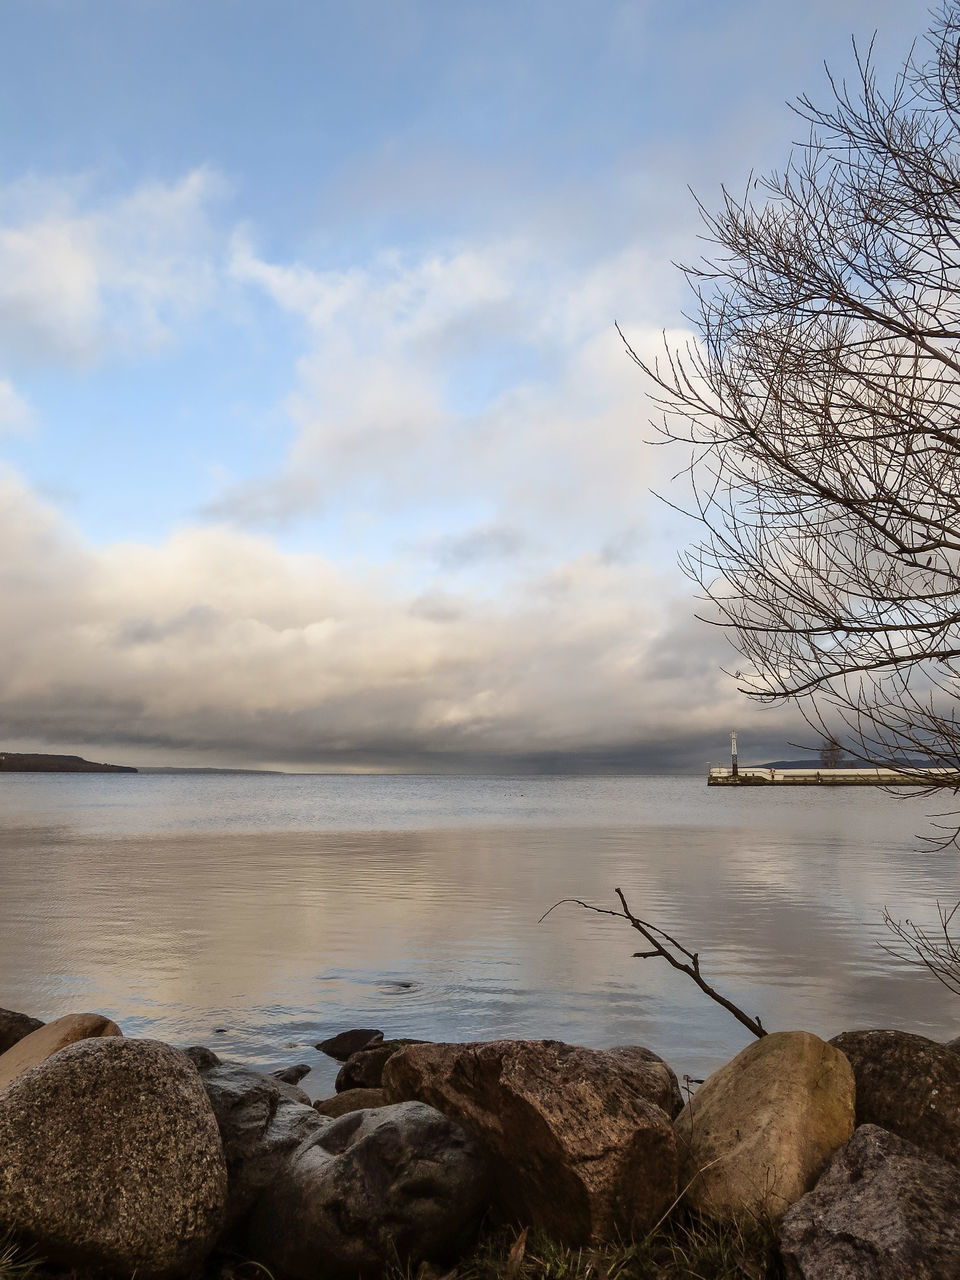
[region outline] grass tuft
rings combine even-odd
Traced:
[[[16,1243],[10,1235],[0,1237],[0,1280],[30,1280],[39,1269],[40,1264],[33,1250]]]
[[[504,1228],[486,1233],[472,1253],[447,1271],[424,1263],[415,1280],[779,1280],[782,1274],[772,1230],[755,1222],[718,1223],[684,1211],[640,1241],[625,1241],[615,1245],[574,1247],[564,1246],[542,1233],[517,1233],[516,1228]],[[387,1280],[413,1280],[408,1273],[398,1269],[388,1274]]]

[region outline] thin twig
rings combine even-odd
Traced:
[[[595,913],[608,915],[625,920],[644,937],[652,949],[648,951],[633,953],[634,958],[662,958],[674,968],[686,974],[711,999],[723,1007],[758,1038],[767,1034],[758,1016],[752,1017],[719,992],[702,977],[698,953],[693,952],[659,927],[633,915],[622,891],[618,886],[615,890],[621,904],[621,910],[600,907],[575,898],[564,898],[553,904],[540,918],[539,924],[558,907],[565,904],[573,904]],[[683,960],[678,957],[683,955],[688,960]]]

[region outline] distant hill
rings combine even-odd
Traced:
[[[747,768],[802,769],[812,769],[823,768],[819,756],[800,759],[771,761],[760,764],[742,766]],[[859,768],[868,769],[874,767],[856,759],[842,758],[835,767],[839,769],[854,769]],[[928,762],[920,760],[904,760],[899,763],[904,768],[929,767]]]
[[[283,771],[275,770],[207,767],[167,766],[142,766],[138,772],[145,774],[172,774],[261,775],[284,776]]]
[[[0,752],[0,772],[27,772],[88,773],[92,772],[103,773],[137,773],[138,769],[127,766],[90,762],[78,756],[30,753]]]

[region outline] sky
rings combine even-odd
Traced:
[[[793,711],[749,705],[723,670],[737,661],[721,633],[696,620],[695,592],[676,562],[697,531],[656,498],[683,459],[651,444],[649,392],[613,326],[644,354],[690,337],[690,299],[678,268],[702,253],[696,204],[783,164],[803,128],[788,106],[801,92],[826,101],[825,60],[839,76],[852,72],[851,38],[875,44],[880,76],[888,78],[929,23],[926,5],[907,0],[711,0],[352,0],[0,0],[0,747],[69,752],[126,763],[337,770],[700,770],[725,756],[730,728],[740,730],[741,759],[761,759],[811,737]]]

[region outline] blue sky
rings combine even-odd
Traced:
[[[927,23],[925,5],[848,0],[795,7],[776,3],[254,3],[250,0],[3,0],[0,12],[0,575],[6,601],[0,715],[6,745],[107,753],[135,762],[256,763],[302,767],[477,767],[561,758],[700,766],[705,746],[736,721],[759,748],[781,743],[791,722],[742,705],[719,669],[723,644],[693,621],[692,590],[675,569],[676,548],[692,533],[648,496],[675,461],[647,446],[645,389],[616,340],[615,318],[642,350],[686,333],[684,283],[670,262],[696,257],[698,222],[689,186],[705,199],[783,161],[801,128],[785,100],[826,91],[822,62],[850,71],[850,35],[876,43],[881,75],[889,74]]]

